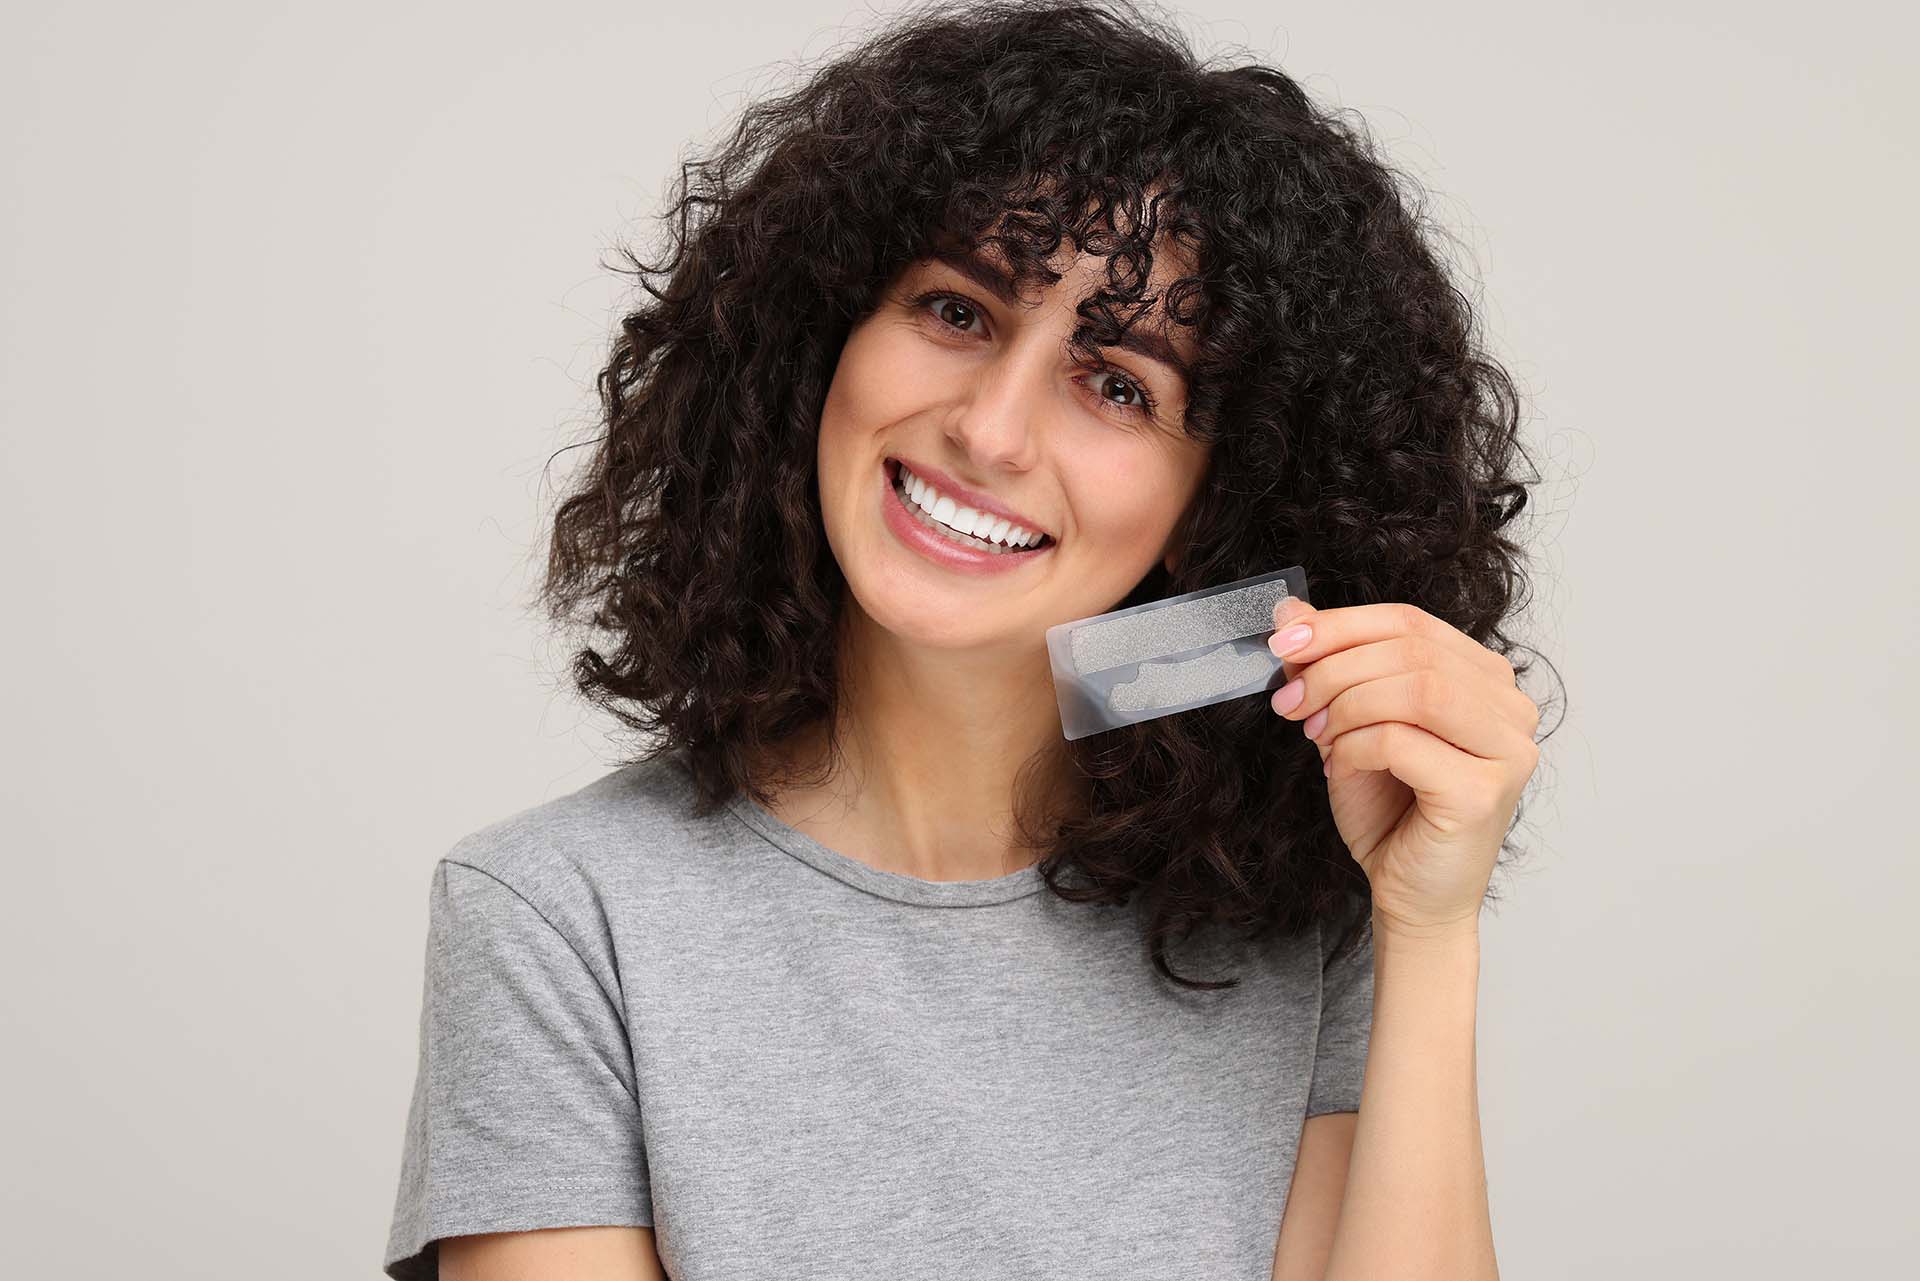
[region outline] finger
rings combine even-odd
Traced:
[[[1293,616],[1305,616],[1313,611],[1315,607],[1304,598],[1290,595],[1285,595],[1276,600],[1273,611],[1274,625],[1276,629],[1286,626]]]
[[[1504,800],[1507,788],[1504,773],[1482,758],[1463,752],[1419,727],[1400,722],[1382,722],[1342,733],[1332,743],[1325,762],[1329,779],[1356,772],[1385,770],[1407,785],[1428,810],[1461,816],[1495,812]]]
[[[1485,689],[1442,669],[1425,668],[1398,672],[1351,686],[1338,693],[1321,711],[1307,717],[1302,728],[1314,741],[1327,744],[1339,735],[1370,724],[1400,722],[1419,727],[1467,753],[1492,761],[1512,758],[1530,739],[1510,720],[1502,707],[1493,703]]]
[[[1530,698],[1461,656],[1454,647],[1438,646],[1424,637],[1401,636],[1336,652],[1288,674],[1288,679],[1270,698],[1275,711],[1291,720],[1304,721],[1329,706],[1342,692],[1357,685],[1413,671],[1432,670],[1470,691],[1468,698],[1480,698],[1500,719],[1531,738],[1538,721],[1538,710]]]
[[[1274,613],[1275,630],[1268,638],[1268,648],[1282,659],[1283,674],[1289,681],[1297,674],[1305,662],[1290,659],[1291,647],[1303,644],[1312,637],[1312,617],[1315,611],[1309,603],[1297,597],[1287,596],[1276,602]]]
[[[1391,602],[1320,609],[1290,596],[1276,605],[1276,630],[1268,645],[1283,659],[1302,666],[1337,651],[1402,635],[1420,637],[1469,661],[1483,672],[1513,684],[1514,670],[1509,662],[1457,628],[1412,604]],[[1312,636],[1302,648],[1280,655],[1275,640],[1290,626],[1305,623]],[[1282,623],[1281,609],[1288,611]]]

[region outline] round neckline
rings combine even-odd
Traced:
[[[936,881],[880,869],[825,845],[773,815],[744,791],[736,791],[727,804],[729,811],[779,849],[847,885],[882,898],[911,905],[943,907],[978,907],[1004,903],[1032,895],[1046,884],[1037,863],[1003,876],[984,880]]]

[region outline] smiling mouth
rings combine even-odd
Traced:
[[[1042,532],[1034,544],[1023,547],[1011,546],[971,534],[964,534],[936,519],[915,501],[902,485],[900,464],[897,459],[886,458],[884,464],[893,492],[904,508],[915,520],[935,533],[957,545],[992,554],[1012,556],[1030,555],[1051,548],[1055,542],[1052,536]]]

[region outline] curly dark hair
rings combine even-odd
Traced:
[[[750,106],[714,157],[683,164],[671,196],[671,254],[659,265],[621,249],[647,299],[626,316],[597,384],[605,428],[555,516],[540,597],[556,621],[587,624],[606,638],[573,654],[575,688],[648,740],[636,760],[685,749],[704,815],[741,789],[766,804],[768,746],[835,719],[836,638],[845,581],[825,536],[814,477],[820,413],[845,339],[897,272],[939,243],[994,244],[1024,285],[1058,279],[1045,265],[1063,240],[1107,259],[1110,286],[1082,303],[1074,342],[1106,342],[1118,316],[1135,314],[1162,235],[1200,264],[1158,300],[1197,339],[1184,431],[1213,448],[1178,566],[1156,566],[1116,608],[1303,563],[1317,607],[1408,601],[1510,657],[1516,646],[1500,626],[1522,603],[1521,549],[1502,531],[1524,508],[1518,399],[1507,373],[1479,349],[1470,306],[1425,240],[1418,198],[1403,192],[1362,126],[1318,108],[1291,77],[1265,65],[1212,66],[1198,60],[1176,28],[1130,3],[999,2],[911,7],[790,93]],[[1327,920],[1344,949],[1370,928],[1369,884],[1334,828],[1316,748],[1261,698],[1242,698],[1062,743],[1086,791],[1086,808],[1045,827],[1040,868],[1051,890],[1074,902],[1141,903],[1150,958],[1163,977],[1196,990],[1236,985],[1176,975],[1165,951],[1205,923],[1289,936]]]

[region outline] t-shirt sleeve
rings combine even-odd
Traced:
[[[629,1041],[610,958],[579,950],[534,903],[494,875],[448,857],[436,864],[431,887],[417,1073],[408,1115],[397,1198],[382,1270],[397,1281],[438,1278],[437,1239],[457,1235],[568,1226],[653,1224],[651,1197]]]
[[[1323,962],[1321,1011],[1314,1067],[1306,1115],[1359,1110],[1374,1002],[1372,929],[1363,926],[1363,933],[1336,956]],[[1328,949],[1332,947],[1339,927],[1322,925]]]

